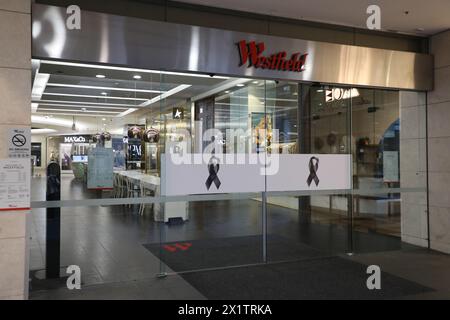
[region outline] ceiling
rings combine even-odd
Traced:
[[[144,124],[149,121],[156,125],[164,119],[171,119],[174,106],[190,109],[190,103],[215,96],[215,121],[219,128],[227,128],[235,123],[238,127],[242,122],[247,126],[248,112],[247,107],[254,111],[264,112],[265,106],[274,108],[280,114],[297,108],[296,84],[282,82],[215,76],[129,68],[45,60],[33,60],[32,117],[32,125],[36,134],[79,132],[88,134],[104,130],[114,134],[121,134],[126,123]]]
[[[415,35],[428,36],[446,30],[450,28],[450,0],[328,0],[281,0],[277,1],[269,0],[179,0],[181,2],[189,3],[269,15],[294,19],[328,23],[361,28],[366,28],[367,17],[366,10],[369,5],[374,4],[379,5],[381,9],[381,26],[383,31],[396,32]]]
[[[180,103],[184,103],[220,92],[233,87],[240,83],[248,82],[248,79],[239,79],[217,76],[158,71],[64,62],[60,61],[33,60],[32,117],[32,124],[34,128],[45,129],[56,129],[60,132],[70,130],[75,122],[77,130],[88,131],[106,129],[111,132],[120,131],[125,123],[137,123],[150,114],[172,113],[172,107]]]
[[[40,61],[38,71],[34,81],[32,102],[36,104],[36,113],[84,116],[119,116],[130,109],[138,109],[161,108],[161,101],[165,104],[174,103],[176,99],[182,99],[195,95],[212,86],[224,81],[223,77],[199,77],[184,75],[162,74],[157,71],[132,69],[48,61]],[[38,90],[37,82],[44,77],[42,87]],[[139,75],[139,79],[133,78]]]

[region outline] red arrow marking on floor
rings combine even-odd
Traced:
[[[176,243],[172,245],[164,245],[163,248],[167,251],[171,252],[175,252],[179,250],[184,251],[188,250],[192,245],[191,243]]]
[[[169,245],[165,245],[162,247],[166,250],[170,252],[174,252],[177,251],[176,247],[173,247]]]
[[[179,244],[181,243],[176,243],[175,246],[176,247],[179,249],[184,251],[190,248],[192,245],[191,243],[187,243]]]

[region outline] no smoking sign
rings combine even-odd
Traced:
[[[30,158],[31,148],[31,129],[28,127],[23,127],[19,128],[11,128],[9,134],[9,158]]]

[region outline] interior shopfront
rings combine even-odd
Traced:
[[[134,277],[289,260],[323,257],[337,254],[392,250],[409,245],[428,246],[427,200],[426,120],[426,91],[431,89],[432,59],[429,55],[272,37],[84,12],[82,33],[65,30],[54,34],[65,15],[64,9],[40,5],[33,5],[33,127],[39,130],[33,136],[34,141],[44,141],[42,167],[55,160],[65,174],[61,179],[61,262],[90,268],[94,263],[103,280],[115,276],[114,268],[128,268]],[[32,186],[34,215],[43,214],[51,204],[45,202],[44,177],[34,177]],[[114,258],[115,267],[104,267],[105,260],[97,259],[99,241]],[[36,255],[30,268],[43,268],[43,261]]]

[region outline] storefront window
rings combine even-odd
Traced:
[[[150,233],[146,238],[145,248],[159,259],[161,273],[171,269],[176,272],[275,261],[299,259],[351,252],[364,252],[399,248],[403,242],[416,243],[426,234],[426,160],[420,157],[427,141],[421,120],[425,111],[424,94],[420,93],[233,77],[157,72],[139,75],[131,71],[107,71],[100,68],[65,67],[63,77],[54,63],[42,63],[40,71],[49,74],[49,84],[42,93],[33,121],[41,124],[39,129],[52,129],[51,133],[35,135],[33,140],[41,144],[43,168],[55,161],[62,169],[62,200],[118,198],[125,203],[122,207],[104,205],[101,209],[113,215],[120,211],[120,220],[130,216],[144,222]],[[233,177],[234,189],[223,191],[229,183],[226,162],[213,162],[222,155],[257,159],[266,175],[245,176],[252,166],[245,162],[242,173]],[[177,179],[167,161],[174,155],[179,157],[199,155],[208,158],[190,179]],[[35,200],[44,200],[45,170],[33,180]],[[270,162],[275,159],[286,176],[281,182],[268,174]],[[330,156],[329,177],[339,176],[336,187],[321,187],[327,177],[324,159]],[[92,189],[92,174],[105,179]],[[161,198],[165,201],[146,204],[139,199]],[[186,251],[184,258],[171,254],[177,250]],[[195,166],[184,166],[183,173],[197,170]],[[299,172],[306,175],[302,181],[293,181]],[[169,200],[174,195],[185,197],[174,201]],[[111,164],[110,171],[103,170],[105,163]],[[238,191],[247,185],[251,186],[247,191]],[[94,76],[105,73],[106,79]],[[417,219],[423,222],[417,229]]]

